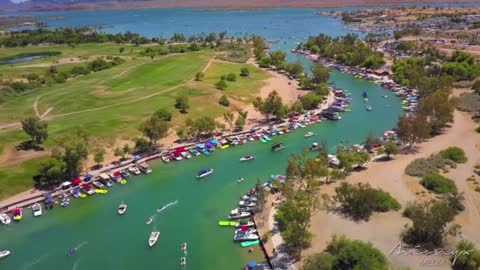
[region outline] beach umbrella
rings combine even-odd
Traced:
[[[248,263],[249,268],[253,268],[257,266],[257,263],[253,261],[252,261]]]

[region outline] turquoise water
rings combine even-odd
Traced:
[[[284,142],[287,148],[274,154],[270,150],[271,143],[263,144],[259,142],[217,151],[210,157],[200,156],[192,160],[165,164],[155,160],[151,164],[154,173],[131,178],[126,186],[115,185],[107,195],[96,195],[90,198],[74,200],[70,207],[46,211],[42,217],[32,218],[29,209],[25,209],[25,218],[21,223],[0,227],[0,249],[10,249],[13,255],[0,262],[0,270],[52,269],[94,270],[99,269],[180,269],[181,243],[188,242],[188,268],[196,270],[238,269],[251,260],[263,260],[259,251],[250,254],[232,241],[234,229],[218,227],[217,220],[226,219],[228,212],[236,206],[239,197],[255,184],[256,179],[267,180],[271,174],[283,174],[289,155],[300,151],[315,141],[327,140],[332,151],[339,142],[360,143],[371,130],[379,136],[384,130],[393,128],[398,117],[402,112],[399,99],[389,93],[389,98],[382,98],[386,91],[374,84],[333,70],[331,78],[337,85],[352,92],[351,113],[344,113],[341,121],[316,124],[293,133],[274,138],[273,142]],[[276,47],[289,49],[310,34],[325,32],[332,35],[345,34],[342,25],[328,17],[313,14],[313,10],[299,9],[238,12],[201,12],[185,10],[107,11],[64,13],[66,20],[54,22],[61,26],[80,25],[86,23],[92,24],[115,25],[107,31],[135,31],[147,35],[170,32],[206,32],[226,30],[235,33],[253,32],[264,35],[269,39],[281,39]],[[175,200],[179,203],[157,215],[153,224],[146,226],[145,221],[155,213],[155,209]],[[206,167],[215,169],[216,173],[198,182],[195,177],[196,171]],[[160,230],[161,234],[156,246],[148,249],[147,242],[151,230]],[[369,101],[373,108],[370,113],[365,110],[361,93],[364,89],[369,91]],[[122,201],[128,204],[128,212],[123,216],[117,216],[116,208]],[[247,154],[253,154],[257,158],[251,162],[240,163],[239,158]],[[310,130],[318,134],[308,140],[302,136]],[[73,248],[78,249],[74,256],[67,258],[66,253]],[[245,177],[245,181],[239,184],[235,182],[238,177]],[[290,60],[297,59],[295,55],[290,55]]]
[[[0,64],[13,64],[18,63],[27,62],[42,58],[47,57],[44,55],[37,55],[33,56],[17,57],[15,58],[3,61],[0,61]]]

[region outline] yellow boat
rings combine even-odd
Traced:
[[[108,193],[108,190],[104,189],[97,189],[94,191],[98,194],[104,194]]]
[[[221,146],[221,149],[226,149],[230,147],[230,145],[225,145]]]
[[[235,226],[236,224],[236,222],[234,221],[219,221],[218,225],[219,224],[221,226]]]
[[[120,182],[120,184],[126,184],[127,182],[127,180],[126,179],[122,179]]]
[[[80,198],[87,198],[87,195],[86,194],[82,194],[81,193]]]

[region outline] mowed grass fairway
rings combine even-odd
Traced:
[[[47,51],[62,51],[61,55],[8,66],[17,70],[16,78],[37,69],[43,74],[50,65],[55,64],[58,69],[86,63],[65,63],[63,59],[76,56],[89,57],[89,61],[93,60],[92,56],[120,56],[127,61],[116,67],[67,80],[67,82],[43,87],[12,99],[0,105],[0,125],[15,123],[28,116],[35,115],[34,104],[36,104],[40,115],[44,114],[49,126],[49,137],[44,145],[47,150],[52,149],[63,136],[67,136],[78,129],[89,133],[92,143],[92,149],[101,146],[111,149],[117,140],[130,140],[142,134],[138,130],[140,123],[158,109],[165,108],[173,112],[172,128],[171,133],[175,133],[175,128],[183,126],[186,118],[195,118],[203,116],[218,118],[229,109],[218,104],[219,97],[224,94],[233,99],[248,103],[259,91],[268,74],[249,64],[240,64],[214,60],[216,52],[210,49],[194,52],[157,56],[153,59],[137,55],[143,48],[112,44],[87,44],[75,47],[57,46],[28,47],[23,49],[0,49],[0,57],[8,57],[16,54]],[[21,129],[16,128],[0,129],[0,161],[5,161],[0,167],[0,199],[32,187],[34,177],[40,164],[49,154],[46,150],[43,157],[35,155],[28,159],[28,154],[16,159],[12,157],[12,148],[28,138]],[[190,98],[189,114],[181,114],[174,108],[175,98],[180,94],[187,94]],[[238,81],[228,83],[228,88],[224,91],[216,89],[214,85],[222,75],[235,72]],[[240,69],[245,66],[250,70],[250,77],[240,77]],[[204,81],[194,81],[195,74],[200,71],[205,71]],[[119,47],[126,47],[123,54],[119,53]],[[8,67],[0,65],[0,72],[5,71]]]

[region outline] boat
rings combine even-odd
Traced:
[[[279,151],[285,148],[285,145],[282,143],[277,143],[273,145],[272,146],[271,148],[273,152]]]
[[[22,220],[23,216],[23,212],[21,208],[17,208],[13,210],[13,217],[14,221],[18,221],[17,222]]]
[[[193,158],[192,157],[192,155],[185,151],[183,151],[180,153],[184,158],[189,159]]]
[[[223,150],[228,148],[231,146],[228,144],[224,144],[226,145],[222,145],[220,148]]]
[[[127,209],[127,205],[123,203],[121,203],[118,208],[118,214],[123,215],[126,211]]]
[[[260,242],[259,240],[255,240],[253,241],[245,241],[241,243],[241,247],[248,247],[250,246],[259,244]]]
[[[200,154],[200,153],[196,148],[192,148],[191,150],[190,148],[190,153],[195,156],[201,155]]]
[[[241,162],[248,161],[255,159],[256,158],[252,155],[247,155],[241,158],[240,159]]]
[[[11,219],[9,215],[8,217],[8,214],[4,213],[0,213],[0,222],[3,224],[7,225],[11,223]]]
[[[257,233],[257,229],[245,227],[245,228],[236,229],[235,232],[235,234],[244,233],[248,233],[253,234]]]
[[[239,202],[239,206],[244,207],[255,207],[256,205],[256,203],[255,202],[247,201],[243,201],[243,200]]]
[[[162,161],[165,163],[169,163],[170,162],[170,158],[168,156],[164,155],[162,156],[161,157]]]
[[[242,177],[238,179],[237,178],[237,183],[240,183],[244,181],[244,178]]]
[[[10,255],[11,252],[8,250],[3,250],[1,251],[0,252],[0,259],[2,259]]]
[[[366,106],[366,110],[369,111],[373,110],[372,109],[372,107],[371,106],[367,104]]]
[[[266,141],[270,141],[273,140],[269,137],[265,135],[264,138]]]
[[[203,178],[209,175],[214,173],[214,170],[210,168],[206,168],[204,169],[203,169],[199,171],[198,171],[196,176],[198,179]]]
[[[221,226],[236,226],[237,222],[233,221],[219,221],[218,225],[219,224]]]
[[[38,203],[34,203],[31,208],[32,210],[33,216],[36,217],[41,216],[42,214],[42,208],[40,204]]]
[[[95,189],[95,193],[100,194],[107,194],[108,192],[108,190],[104,189]]]
[[[182,242],[181,249],[184,251],[188,250],[187,249],[187,244],[185,241],[183,244]]]
[[[155,231],[151,233],[148,241],[149,246],[152,247],[157,241],[160,234],[160,232],[156,231]]]
[[[78,189],[74,189],[69,192],[76,198],[78,198],[82,195],[81,193]]]
[[[259,235],[250,233],[242,232],[240,233],[235,234],[233,240],[236,241],[250,241],[259,240]]]
[[[232,210],[228,218],[231,220],[236,219],[240,219],[252,216],[250,212],[242,212],[237,209],[233,209],[235,210]]]
[[[99,189],[105,189],[105,184],[104,186],[101,182],[94,180],[96,181],[92,181],[92,185]]]
[[[124,170],[120,170],[119,173],[120,173],[122,177],[127,178],[132,175],[127,171],[129,170],[122,169]]]
[[[137,166],[140,171],[147,174],[151,173],[152,171],[149,167],[147,163],[145,162],[138,164]]]
[[[241,220],[239,221],[235,224],[236,229],[237,228],[241,228],[243,226],[250,227],[255,226],[255,223],[252,221]]]
[[[147,225],[151,224],[153,222],[153,218],[151,216],[146,222]]]
[[[181,259],[181,263],[179,263],[183,266],[187,264],[186,259],[186,257],[182,257]]]
[[[95,194],[95,191],[91,185],[87,184],[82,184],[81,188],[87,195],[91,195]]]
[[[126,179],[122,179],[120,182],[120,184],[124,185],[125,183],[126,185],[127,181]]]
[[[311,146],[308,148],[312,151],[313,151],[317,150],[321,148],[321,145],[319,143],[315,142],[313,142]]]
[[[133,166],[128,169],[132,174],[137,175],[141,174],[140,170],[136,167],[134,166]]]
[[[309,132],[305,134],[304,137],[307,138],[311,137],[315,135],[313,132]]]

